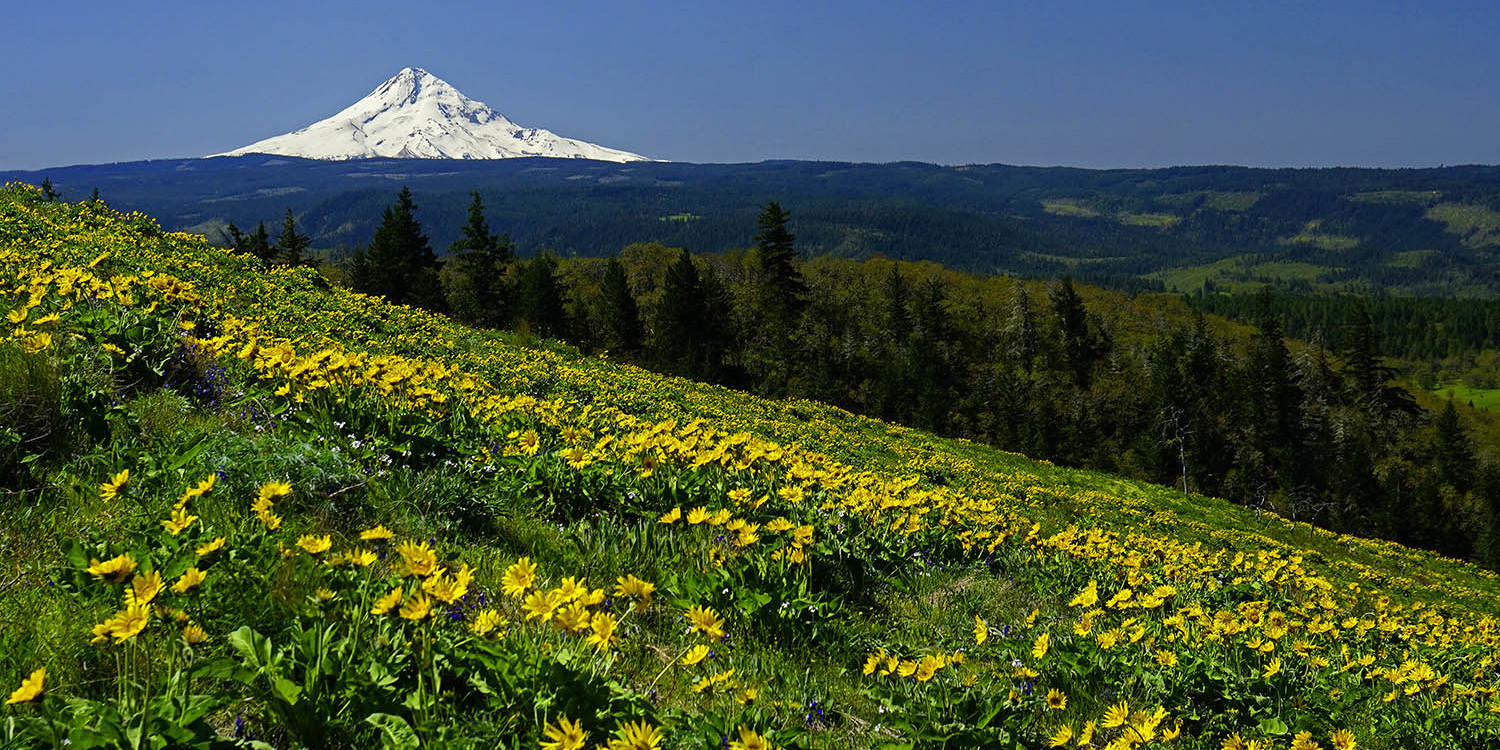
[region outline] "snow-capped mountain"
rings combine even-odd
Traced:
[[[451,85],[424,70],[407,67],[375,89],[370,94],[339,113],[294,132],[272,137],[216,156],[233,156],[255,153],[272,154],[330,160],[370,158],[497,159],[533,156],[588,159],[614,162],[649,161],[645,156],[559,136],[545,129],[521,127],[481,102],[469,99]]]

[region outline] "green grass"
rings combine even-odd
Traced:
[[[1292,280],[1314,282],[1325,273],[1336,270],[1309,263],[1290,261],[1271,261],[1257,262],[1254,256],[1236,256],[1207,264],[1166,270],[1153,273],[1147,277],[1161,279],[1168,289],[1176,291],[1195,291],[1202,288],[1206,282],[1212,281],[1219,289],[1232,292],[1253,291],[1271,282]]]
[[[1438,254],[1437,250],[1415,250],[1393,253],[1386,262],[1387,266],[1395,268],[1418,268],[1428,258]]]
[[[1185,209],[1194,205],[1201,199],[1201,206],[1207,209],[1225,212],[1242,212],[1251,208],[1264,195],[1258,192],[1212,191],[1196,191],[1191,192],[1157,196],[1156,201]]]
[[[1099,212],[1075,199],[1046,199],[1041,201],[1044,212],[1054,215],[1081,218],[1094,218],[1100,216]]]
[[[1383,190],[1358,193],[1349,199],[1356,202],[1400,205],[1404,204],[1431,205],[1441,199],[1442,193],[1438,191]]]
[[[1500,213],[1483,206],[1458,203],[1441,203],[1430,208],[1426,214],[1428,218],[1445,224],[1449,232],[1460,236],[1464,245],[1475,248],[1491,246],[1500,246]]]
[[[1451,399],[1460,404],[1471,404],[1476,409],[1489,412],[1500,412],[1500,389],[1489,389],[1477,388],[1462,384],[1442,385],[1431,391],[1444,399]]]
[[[1122,224],[1130,226],[1136,226],[1153,227],[1161,229],[1167,229],[1181,222],[1181,217],[1171,214],[1118,212],[1115,218]]]

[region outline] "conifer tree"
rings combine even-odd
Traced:
[[[909,292],[905,281],[901,274],[898,266],[893,264],[891,269],[884,282],[882,289],[885,300],[885,317],[884,324],[887,340],[899,345],[904,344],[912,329],[911,318],[909,310]]]
[[[506,265],[514,259],[514,247],[508,235],[497,236],[492,232],[484,215],[484,206],[479,190],[474,190],[467,214],[467,219],[459,238],[453,242],[449,249],[450,254],[457,255],[467,252],[480,253],[497,267]]]
[[[484,216],[484,206],[479,192],[474,190],[466,219],[459,238],[449,246],[450,258],[442,272],[442,287],[449,307],[457,318],[475,325],[498,327],[505,325],[508,319],[506,274],[514,258],[514,247],[508,235],[495,236]]]
[[[287,265],[296,266],[301,265],[305,262],[304,253],[311,243],[310,237],[297,231],[295,219],[292,210],[288,208],[285,214],[280,235],[275,246],[275,256],[278,261]]]
[[[1300,453],[1301,397],[1293,378],[1291,358],[1284,344],[1282,330],[1273,310],[1273,302],[1268,288],[1263,288],[1260,294],[1257,317],[1258,332],[1251,340],[1246,365],[1248,398],[1245,404],[1248,413],[1249,429],[1253,446],[1268,457],[1273,467],[1282,473],[1282,484],[1290,484],[1293,480],[1291,473],[1294,461]]]
[[[1433,447],[1434,462],[1442,481],[1462,494],[1471,488],[1476,460],[1473,445],[1458,415],[1453,399],[1450,397],[1435,422],[1435,437]]]
[[[690,376],[698,374],[701,343],[700,331],[706,312],[700,276],[688,251],[681,250],[679,256],[667,270],[663,282],[661,299],[658,305],[653,341],[656,357],[662,366],[675,373]]]
[[[638,306],[630,290],[624,267],[616,256],[610,256],[600,288],[599,316],[606,340],[605,345],[613,351],[628,354],[639,350],[644,336]]]
[[[518,317],[524,320],[529,330],[537,336],[560,338],[567,336],[569,323],[563,301],[562,292],[556,277],[557,261],[551,253],[545,252],[522,265],[517,283],[516,296]]]
[[[256,230],[250,234],[246,242],[246,250],[264,263],[269,263],[275,256],[275,249],[271,242],[264,221],[258,223]]]
[[[1037,329],[1030,299],[1023,282],[1016,280],[1005,331],[1005,340],[1010,358],[1028,374],[1033,371],[1035,361],[1040,352],[1040,336]]]
[[[229,222],[223,231],[221,236],[223,241],[227,243],[228,247],[239,252],[248,252],[246,247],[247,237],[241,229],[233,222]]]
[[[1086,391],[1091,386],[1093,365],[1099,353],[1100,345],[1089,326],[1088,314],[1081,296],[1076,292],[1071,277],[1065,276],[1053,292],[1051,302],[1056,319],[1061,353],[1066,369],[1071,373],[1075,386]]]
[[[43,200],[50,202],[55,202],[61,199],[61,194],[55,188],[49,176],[42,181],[41,188]]]
[[[794,236],[789,226],[789,214],[775,201],[771,201],[764,208],[758,219],[758,232],[754,238],[759,261],[758,271],[762,302],[772,319],[766,322],[788,332],[796,327],[795,321],[806,306],[807,287],[796,264],[798,258]]]
[[[368,286],[360,291],[384,296],[393,303],[435,306],[429,286],[436,286],[437,259],[414,214],[415,208],[409,188],[403,187],[394,204],[384,209],[381,223],[377,228],[366,253],[369,270],[367,282]]]

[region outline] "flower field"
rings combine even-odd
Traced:
[[[1351,538],[1225,504],[898,428],[811,402],[771,402],[469,328],[331,286],[310,269],[272,269],[95,203],[49,204],[32,187],[11,185],[0,196],[0,376],[11,425],[0,430],[0,630],[0,746],[97,747],[933,748],[1384,748],[1500,746],[1500,584],[1492,572],[1388,543]]]

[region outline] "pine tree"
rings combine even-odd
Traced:
[[[481,253],[493,264],[498,267],[506,265],[514,259],[514,248],[508,235],[497,236],[493,234],[484,215],[484,206],[479,190],[474,190],[467,214],[467,220],[458,239],[453,242],[449,249],[450,255],[458,255],[467,252]]]
[[[644,337],[638,304],[631,292],[624,268],[617,256],[610,256],[599,292],[600,319],[606,340],[605,345],[613,351],[627,355],[640,349]]]
[[[890,341],[904,344],[912,329],[911,317],[909,310],[909,290],[898,266],[893,264],[891,269],[883,284],[883,294],[886,304],[884,324],[886,337]]]
[[[1032,372],[1036,358],[1040,355],[1041,343],[1030,299],[1024,284],[1018,279],[1015,283],[1015,288],[1010,307],[1005,333],[1005,341],[1007,345],[1009,357],[1028,374]]]
[[[1435,421],[1435,437],[1433,447],[1434,462],[1441,480],[1460,493],[1468,491],[1472,485],[1476,458],[1473,445],[1458,415],[1453,399],[1451,397]]]
[[[247,237],[239,227],[231,221],[225,228],[222,233],[222,239],[227,245],[231,249],[241,252],[248,252],[246,248]]]
[[[1060,348],[1064,365],[1071,374],[1075,386],[1084,390],[1089,389],[1092,381],[1092,370],[1101,345],[1090,329],[1087,311],[1080,295],[1076,292],[1071,277],[1065,276],[1052,294],[1051,303],[1056,316]]]
[[[395,204],[384,208],[381,224],[377,228],[366,253],[370,268],[367,281],[368,287],[359,291],[383,296],[393,303],[435,306],[423,277],[433,275],[431,286],[436,286],[437,259],[414,214],[415,208],[409,188],[403,187]]]
[[[1301,403],[1302,396],[1293,380],[1291,357],[1284,344],[1282,330],[1273,310],[1273,301],[1268,288],[1262,288],[1258,302],[1257,324],[1259,329],[1250,344],[1246,365],[1248,397],[1246,403],[1251,442],[1255,448],[1268,458],[1273,468],[1278,471],[1283,486],[1293,483],[1293,464],[1300,453]]]
[[[796,265],[798,257],[794,236],[789,227],[789,214],[775,201],[771,201],[764,208],[758,219],[758,232],[754,238],[759,261],[758,275],[762,301],[768,314],[774,317],[766,322],[788,332],[796,327],[796,320],[806,306],[807,287]]]
[[[504,326],[508,319],[506,273],[514,258],[514,248],[508,235],[494,236],[485,218],[482,199],[477,189],[473,194],[466,221],[459,238],[449,247],[450,258],[442,273],[442,288],[449,307],[458,318],[472,324],[495,327]]]
[[[302,265],[305,261],[304,253],[311,244],[310,238],[297,230],[294,216],[292,210],[288,208],[285,214],[281,231],[275,246],[275,256],[278,261],[287,265],[296,266]]]
[[[677,260],[668,268],[663,282],[661,299],[658,303],[653,342],[656,357],[661,366],[675,373],[690,376],[698,374],[700,357],[702,350],[700,328],[705,318],[706,310],[700,276],[688,251],[681,250]]]
[[[1395,371],[1382,362],[1379,335],[1363,299],[1356,298],[1348,325],[1350,345],[1346,355],[1346,369],[1354,403],[1369,414],[1379,419],[1417,414],[1420,409],[1410,395],[1400,387],[1386,385],[1397,376]]]
[[[562,292],[556,277],[557,260],[549,253],[545,252],[522,265],[516,291],[518,317],[522,319],[533,334],[544,337],[563,338],[568,334],[568,320],[562,297]]]
[[[269,263],[275,256],[275,250],[270,240],[264,221],[258,223],[256,230],[250,234],[246,242],[245,250],[264,263]]]
[[[49,176],[43,180],[41,187],[43,201],[52,202],[60,201],[61,195],[55,188]]]

